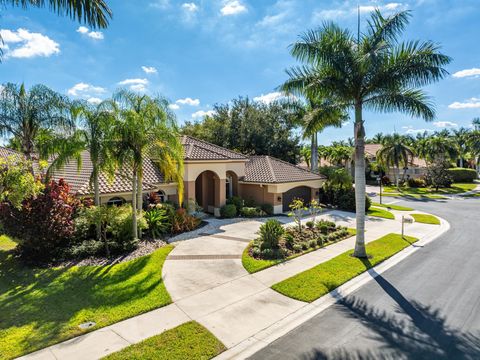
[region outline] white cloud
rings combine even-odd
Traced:
[[[87,102],[92,104],[97,105],[101,103],[102,101],[103,100],[97,97],[91,97],[87,99]]]
[[[197,106],[200,105],[200,100],[198,99],[193,99],[188,97],[183,99],[178,99],[176,102],[176,104],[185,105],[193,106]]]
[[[191,115],[192,118],[195,119],[202,118],[206,116],[212,116],[215,112],[216,111],[210,110],[206,111],[202,110],[199,110]]]
[[[169,103],[168,107],[173,110],[177,110],[181,107],[180,106],[174,103],[170,104]]]
[[[448,108],[453,109],[463,109],[480,108],[480,98],[473,98],[469,99],[464,102],[454,102],[448,106]]]
[[[190,12],[194,12],[198,11],[199,8],[198,7],[195,3],[191,2],[193,3],[183,3],[181,6],[183,10]]]
[[[244,5],[238,0],[228,0],[224,2],[224,6],[220,9],[222,16],[228,16],[235,15],[246,12],[248,11],[245,5]]]
[[[162,10],[168,9],[170,6],[170,1],[168,0],[157,0],[155,1],[150,3],[149,6]]]
[[[106,92],[106,91],[103,87],[95,86],[92,85],[87,83],[80,82],[80,83],[75,84],[72,88],[68,89],[67,94],[71,96],[80,97],[86,97],[90,98],[92,94],[101,94]]]
[[[83,26],[80,26],[76,31],[81,34],[89,37],[95,40],[100,40],[104,39],[104,36],[102,32],[98,31],[90,31],[87,27]]]
[[[459,124],[448,121],[436,121],[438,122],[433,122],[433,125],[439,128],[448,128],[457,127],[458,125]]]
[[[13,31],[5,29],[0,29],[0,35],[3,39],[4,45],[0,45],[5,53],[5,58],[30,58],[39,56],[44,57],[48,57],[54,54],[60,53],[60,45],[56,42],[48,37],[39,33],[33,33],[28,30],[20,28],[16,31]]]
[[[432,130],[423,128],[421,129],[416,129],[409,125],[410,126],[402,126],[402,129],[404,129],[406,134],[414,135],[417,134],[427,132],[432,132]]]
[[[452,75],[453,77],[457,78],[472,77],[476,77],[480,76],[480,68],[470,68],[472,69],[467,69],[456,72]]]
[[[146,91],[146,87],[149,83],[147,79],[143,78],[134,78],[132,79],[126,79],[122,81],[121,81],[117,84],[124,86],[129,86],[130,89],[137,92],[144,92]]]
[[[334,9],[325,9],[314,11],[313,16],[314,22],[318,22],[324,20],[334,20],[340,18],[355,16],[358,12],[359,9],[362,14],[371,12],[378,8],[384,15],[388,15],[394,13],[394,12],[403,10],[407,8],[407,4],[395,2],[385,3],[387,4],[368,5],[360,6],[358,9],[356,6],[352,6],[347,2],[344,6]]]
[[[143,66],[141,67],[143,71],[147,74],[155,74],[157,73],[157,69],[155,67],[149,66]]]
[[[283,93],[279,92],[270,92],[272,93],[263,94],[260,96],[254,97],[253,100],[258,102],[262,102],[266,104],[269,104],[273,102],[277,101],[286,97]]]

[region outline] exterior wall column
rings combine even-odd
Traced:
[[[196,200],[195,187],[195,181],[184,181],[184,202],[188,203],[191,198],[194,202]]]
[[[217,217],[221,216],[220,215],[220,208],[225,205],[226,201],[226,179],[220,179],[216,177],[214,179],[214,189],[215,193],[214,198],[214,215]]]

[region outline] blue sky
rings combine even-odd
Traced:
[[[352,29],[356,28],[356,7],[360,5],[363,20],[375,6],[386,12],[404,9],[413,10],[413,18],[404,38],[411,39],[432,40],[441,44],[444,52],[454,58],[448,69],[451,75],[446,79],[426,89],[436,104],[438,116],[434,123],[429,123],[400,114],[365,114],[367,135],[384,132],[414,133],[423,129],[432,130],[468,126],[473,118],[480,115],[480,5],[478,0],[339,1],[239,0],[137,0],[107,1],[115,14],[108,29],[97,31],[83,27],[67,18],[58,17],[44,9],[32,9],[25,11],[8,7],[0,10],[0,27],[4,41],[4,58],[0,68],[0,82],[24,82],[29,86],[42,83],[73,98],[84,98],[94,102],[107,97],[116,89],[123,86],[151,94],[159,93],[169,98],[181,124],[186,120],[199,119],[211,110],[214,103],[224,103],[240,95],[267,101],[275,98],[275,88],[286,79],[285,69],[295,64],[288,51],[288,46],[305,30],[319,26],[324,20],[332,20]],[[322,144],[352,136],[353,131],[351,123],[340,129],[328,129],[319,137]]]

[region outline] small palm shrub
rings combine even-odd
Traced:
[[[266,214],[265,212],[260,209],[262,208],[256,207],[250,207],[244,206],[240,211],[241,216],[249,218],[265,216]]]
[[[170,230],[171,226],[170,219],[169,215],[166,209],[155,207],[145,212],[144,216],[150,233],[153,238],[157,238],[166,233]]]
[[[277,249],[279,246],[279,242],[285,231],[281,224],[278,220],[272,219],[261,225],[258,233],[261,244],[261,249]]]

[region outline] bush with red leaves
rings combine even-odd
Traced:
[[[26,259],[43,262],[47,262],[54,259],[67,247],[74,236],[75,227],[74,218],[82,203],[71,194],[69,186],[62,178],[58,182],[52,181],[47,184],[41,195],[24,200],[20,210],[16,209],[8,203],[1,203],[0,208],[0,219],[7,234],[16,238],[20,241],[18,248],[20,255]]]

